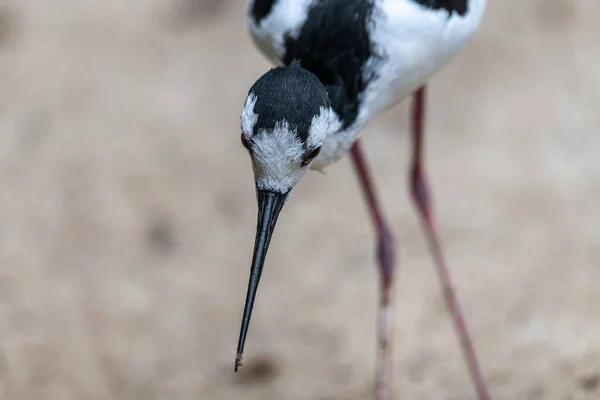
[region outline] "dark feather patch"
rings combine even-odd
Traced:
[[[286,64],[296,59],[300,60],[302,67],[314,73],[327,88],[332,107],[342,121],[342,127],[347,128],[356,120],[361,96],[367,86],[369,78],[363,75],[365,63],[374,54],[367,27],[370,22],[373,5],[373,0],[356,1],[340,0],[316,0],[311,7],[305,23],[296,39],[287,36],[285,42],[285,55],[283,60]]]
[[[252,15],[254,19],[256,24],[259,24],[261,20],[267,16],[270,12],[277,0],[255,0],[252,9]]]
[[[254,106],[254,112],[258,117],[253,133],[254,134],[263,129],[269,131],[275,128],[275,123],[286,121],[296,132],[297,136],[304,144],[307,140],[313,118],[320,114],[321,107],[331,107],[326,89],[314,74],[300,67],[299,62],[292,62],[289,66],[276,68],[264,74],[251,88],[249,92],[256,96],[256,102]]]
[[[462,16],[466,14],[468,10],[468,0],[412,0],[417,3],[431,9],[437,10],[441,9],[445,9],[450,14],[455,12]]]

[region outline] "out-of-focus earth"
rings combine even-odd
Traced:
[[[372,398],[378,287],[373,230],[347,157],[323,174],[308,173],[282,212],[269,252],[247,342],[245,366],[234,376],[233,366],[254,238],[257,207],[249,158],[239,141],[239,115],[250,85],[270,67],[247,36],[243,1],[145,0],[110,1],[91,0],[0,0],[0,400],[152,400],[228,400],[232,399],[353,400]],[[440,234],[491,391],[496,400],[588,400],[600,399],[600,49],[598,45],[600,6],[598,0],[490,1],[481,30],[459,56],[431,82],[427,126],[427,158]],[[409,155],[408,102],[383,114],[370,125],[363,139],[400,252],[396,294],[393,388],[396,400],[463,400],[475,398],[415,211],[406,192]]]

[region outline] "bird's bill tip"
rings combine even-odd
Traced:
[[[237,353],[235,363],[235,372],[237,372],[239,368],[243,366],[243,357],[242,353]]]
[[[257,228],[250,275],[242,320],[238,345],[235,370],[237,371],[242,363],[242,354],[257,290],[266,256],[273,231],[280,212],[288,196],[288,193],[281,193],[259,189],[257,194],[258,204],[258,209]]]

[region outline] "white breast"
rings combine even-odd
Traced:
[[[461,16],[456,13],[449,15],[446,10],[434,10],[422,6],[410,0],[376,0],[369,29],[369,33],[376,55],[368,60],[363,71],[366,78],[374,75],[360,99],[359,115],[353,125],[343,132],[339,132],[328,138],[319,156],[312,165],[313,169],[322,169],[340,159],[360,136],[368,122],[383,111],[406,99],[452,59],[474,34],[479,26],[485,9],[486,0],[470,0],[467,14]],[[252,37],[259,48],[274,64],[279,65],[284,54],[284,39],[286,35],[297,37],[313,0],[278,0],[273,7],[272,12],[257,25],[249,16],[249,29]],[[249,0],[249,11],[254,1]]]
[[[373,20],[369,29],[371,38],[379,57],[373,57],[368,61],[364,74],[368,76],[375,73],[376,78],[372,80],[361,100],[361,110],[359,118],[366,122],[385,109],[394,105],[403,100],[419,87],[428,81],[435,73],[449,62],[475,33],[482,18],[486,0],[470,0],[467,14],[461,16],[456,13],[449,15],[446,10],[434,10],[421,6],[410,0],[378,0]]]

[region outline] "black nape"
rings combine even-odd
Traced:
[[[258,79],[249,92],[257,98],[254,107],[254,112],[258,117],[253,134],[261,130],[272,131],[278,123],[287,122],[295,132],[297,136],[304,144],[307,140],[313,118],[321,113],[321,107],[330,107],[327,90],[315,75],[302,67],[298,61],[293,61],[290,65],[272,69]]]
[[[374,6],[374,0],[351,1],[345,0],[316,0],[308,11],[308,17],[297,37],[287,36],[285,42],[285,54],[283,61],[287,63],[294,59],[300,59],[304,68],[314,73],[327,88],[332,107],[342,121],[342,130],[348,127],[357,119],[361,96],[372,77],[364,75],[365,66],[368,60],[375,55],[369,35],[369,26]]]

